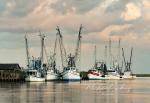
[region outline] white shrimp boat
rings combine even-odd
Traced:
[[[137,77],[135,76],[133,76],[131,68],[132,64],[132,58],[133,48],[131,48],[131,53],[129,62],[128,60],[127,62],[124,54],[124,49],[122,47],[123,56],[125,68],[124,72],[122,77],[125,79],[133,79]]]
[[[67,67],[67,69],[66,67],[62,73],[62,79],[65,81],[77,81],[81,80],[80,75],[80,74],[75,67]]]
[[[57,73],[52,69],[48,70],[47,69],[45,77],[46,81],[51,81],[60,79],[59,78],[59,74]]]
[[[59,37],[59,42],[61,54],[62,66],[63,70],[61,74],[62,80],[67,81],[65,80],[70,81],[74,80],[72,81],[77,81],[81,80],[79,71],[77,70],[80,68],[77,68],[77,62],[81,61],[80,60],[81,44],[81,39],[82,35],[81,37],[82,24],[79,29],[79,32],[77,41],[77,45],[75,50],[75,54],[73,55],[72,56],[70,52],[70,54],[67,59],[66,52],[66,51],[63,44],[63,39],[59,28],[58,26],[56,30],[59,32],[57,33]]]
[[[41,40],[41,45],[42,43],[41,48],[41,56],[37,58],[36,58],[32,56],[32,60],[29,54],[28,45],[28,41],[26,36],[25,35],[26,50],[27,58],[28,66],[27,64],[28,70],[27,68],[26,74],[25,81],[30,82],[41,82],[45,81],[45,79],[43,75],[43,53],[44,39],[45,36],[40,34]]]
[[[46,79],[41,77],[41,73],[34,69],[34,70],[31,69],[27,71],[27,78],[26,76],[25,81],[30,82],[44,82],[45,80]]]
[[[117,80],[122,79],[122,77],[115,68],[114,70],[109,70],[107,71],[107,75],[105,75],[105,78],[110,80],[114,80],[112,79]]]

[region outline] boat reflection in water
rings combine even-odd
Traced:
[[[145,87],[145,85],[150,85],[150,81],[149,83],[150,78],[148,79],[143,78],[145,79],[125,80],[108,80],[94,81],[90,81],[74,82],[57,82],[59,81],[53,82],[37,82],[17,83],[11,83],[1,82],[0,85],[0,91],[1,89],[0,95],[0,99],[1,103],[142,103],[149,103],[150,92],[150,88],[149,86]]]

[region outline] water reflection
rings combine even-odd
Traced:
[[[150,79],[138,79],[136,80],[118,80],[108,81],[110,80],[104,81],[90,81],[74,82],[70,82],[66,83],[62,82],[54,82],[28,83],[11,83],[1,82],[0,85],[0,102],[3,103],[141,103],[141,102],[145,103],[149,103],[150,89],[149,84],[150,86]]]

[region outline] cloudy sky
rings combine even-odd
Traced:
[[[126,56],[129,57],[131,47],[135,48],[134,49],[133,60],[133,71],[136,73],[150,73],[150,18],[150,0],[31,0],[0,0],[0,63],[18,63],[22,66],[26,66],[26,60],[25,47],[24,36],[26,33],[31,34],[36,34],[39,30],[46,35],[46,43],[48,51],[51,52],[53,49],[55,39],[56,31],[56,26],[59,25],[61,30],[64,37],[64,44],[66,48],[68,53],[73,51],[75,47],[78,31],[80,24],[83,24],[82,39],[82,60],[81,62],[82,66],[82,70],[87,70],[85,69],[91,68],[94,62],[94,45],[98,46],[97,47],[97,59],[101,60],[104,59],[104,48],[108,43],[109,38],[112,38],[112,43],[113,53],[115,57],[116,53],[118,38],[121,38],[121,46],[124,47]],[[30,49],[31,55],[38,55],[40,51],[39,42],[39,37],[35,36],[31,36],[29,40],[30,40]]]

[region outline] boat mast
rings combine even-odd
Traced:
[[[131,52],[129,65],[129,71],[131,71],[131,65],[133,52],[133,48],[131,48]]]
[[[120,62],[120,53],[121,43],[121,39],[119,37],[118,48],[118,66]]]
[[[111,44],[111,38],[109,38],[109,61],[110,59],[109,64],[110,62],[109,66],[110,64],[110,70],[112,65],[113,60],[112,62],[112,57]]]
[[[28,66],[30,66],[30,58],[29,54],[28,45],[27,35],[25,35],[25,39],[26,49],[26,53]]]
[[[81,51],[81,37],[82,39],[81,33],[83,26],[82,28],[82,24],[81,23],[79,30],[78,36],[77,45],[75,51],[75,63],[78,64],[76,63],[80,61]]]
[[[105,49],[104,56],[105,56],[104,59],[105,60],[105,64],[107,64],[107,45],[105,45]]]
[[[97,57],[96,59],[97,55],[97,54],[96,50],[97,52],[96,48],[97,50],[96,46],[96,44],[94,50],[95,62],[95,69],[96,67]]]
[[[111,50],[111,39],[109,39],[109,53],[110,59],[112,55]]]
[[[124,53],[124,49],[122,47],[122,54],[124,62],[125,70],[126,72],[127,70],[127,65]]]
[[[55,34],[59,36],[59,43],[61,55],[62,67],[62,68],[66,67],[67,60],[66,57],[66,51],[63,44],[63,37],[58,26],[57,25],[56,31],[57,29],[57,34]]]
[[[40,31],[41,43],[41,59],[40,57],[41,61],[41,65],[42,63],[41,68],[43,65],[44,60],[43,62],[44,59],[44,55],[43,57],[44,53],[44,41],[45,35],[43,33],[42,35]]]

